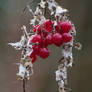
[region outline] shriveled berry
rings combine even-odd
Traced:
[[[71,30],[72,26],[72,24],[68,21],[64,22],[63,21],[61,25],[60,23],[61,30],[62,28],[63,33],[67,33]]]
[[[46,57],[47,59],[50,53],[48,49],[44,47],[45,48],[40,48],[39,55],[40,57],[45,59]]]
[[[63,37],[63,42],[70,42],[72,38],[72,35],[69,33],[65,33],[61,36]]]
[[[62,35],[59,33],[55,33],[53,36],[53,41],[56,46],[61,46],[63,41],[62,39]]]
[[[52,37],[52,33],[51,33],[47,35],[45,39],[45,43],[48,45],[51,45],[53,42]]]

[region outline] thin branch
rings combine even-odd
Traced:
[[[25,79],[23,79],[23,92],[27,92],[25,90]]]

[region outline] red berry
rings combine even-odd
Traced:
[[[50,53],[48,49],[46,48],[40,48],[39,56],[42,58],[44,58],[44,59],[48,57]]]
[[[65,33],[61,36],[63,36],[63,42],[70,42],[72,38],[72,35],[69,33]]]
[[[43,25],[43,29],[49,32],[51,32],[53,29],[54,22],[50,20],[46,20]]]
[[[40,49],[41,48],[49,46],[48,45],[45,41],[44,39],[42,42],[42,43],[39,44]]]
[[[33,51],[35,54],[39,54],[39,49],[40,49],[39,45],[34,45],[33,47]]]
[[[36,34],[31,41],[34,43],[38,42],[39,43],[43,42],[42,41],[42,38],[40,34]]]
[[[68,21],[64,22],[63,21],[61,25],[60,23],[61,30],[62,28],[63,33],[67,33],[71,30],[72,26],[70,22]]]
[[[35,56],[30,59],[32,59],[32,63],[35,63],[37,59],[37,56]]]
[[[31,60],[32,58],[32,63],[34,63],[37,59],[37,57],[35,51],[33,49],[33,51],[30,55]]]
[[[30,38],[30,42],[33,42],[33,37],[34,39],[35,35],[32,35]]]
[[[56,25],[55,28],[56,32],[59,32],[60,29],[58,25]]]
[[[35,32],[39,32],[37,33],[41,32],[41,24],[40,26],[39,24],[35,26],[33,31]]]
[[[56,46],[61,46],[63,41],[62,40],[62,35],[59,33],[55,33],[53,36],[53,41]]]
[[[59,25],[56,25],[55,28],[56,32],[61,33],[59,34],[63,34],[63,32]]]
[[[36,53],[34,51],[30,54],[30,58],[32,58],[36,56]]]
[[[52,37],[52,33],[51,33],[47,35],[45,39],[45,43],[49,45],[51,45],[53,42]]]
[[[44,24],[44,26],[49,25],[54,25],[54,21],[52,21],[48,19],[44,22],[43,26]]]
[[[61,25],[62,23],[62,21],[58,21],[58,25]]]
[[[37,59],[37,56],[34,56],[32,59],[32,63],[35,63]]]
[[[51,32],[53,29],[54,28],[50,25],[45,26],[44,28],[47,32]]]
[[[45,31],[44,29],[43,34],[44,39],[47,35],[48,34],[46,30]]]

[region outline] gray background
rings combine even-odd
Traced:
[[[7,45],[8,42],[14,42],[19,41],[20,37],[20,35],[23,33],[20,31],[20,27],[24,24],[29,28],[29,20],[31,17],[29,13],[28,12],[22,13],[23,8],[27,5],[30,0],[0,0],[0,89],[1,91],[0,92],[22,92],[22,82],[18,81],[16,75],[17,69],[17,65],[16,67],[15,63],[19,62],[20,58],[20,52],[15,50]],[[92,4],[92,0],[57,0],[61,6],[62,5],[65,9],[66,7],[70,12],[70,17],[71,19],[74,23],[76,27],[77,31],[77,40],[81,42],[83,46],[83,49],[80,51],[74,50],[74,60],[76,64],[72,69],[69,69],[68,73],[69,87],[73,89],[72,90],[71,92],[92,92],[92,47],[92,10],[91,12]],[[57,84],[55,80],[55,76],[54,72],[57,68],[57,61],[60,57],[61,54],[60,49],[61,48],[57,48],[54,46],[50,47],[51,53],[50,58],[43,60],[39,58],[37,62],[34,65],[34,74],[31,79],[27,84],[27,91],[25,92],[58,92],[58,89]],[[35,7],[39,1],[40,0],[34,0],[34,3],[32,4],[32,8],[36,8]]]

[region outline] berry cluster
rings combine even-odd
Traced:
[[[55,22],[51,20],[47,19],[49,20],[47,20],[41,25],[39,25],[39,24],[34,27],[33,32],[36,33],[32,36],[31,37],[30,41],[33,45],[32,44],[33,51],[30,56],[31,60],[32,58],[32,63],[33,63],[37,60],[37,56],[39,56],[44,59],[45,59],[46,57],[47,59],[50,54],[50,52],[47,47],[50,45],[54,44],[59,47],[62,46],[63,43],[66,43],[71,41],[72,40],[72,36],[70,30],[71,32],[72,26],[72,25],[70,21],[69,20],[63,21],[58,21],[56,25]]]

